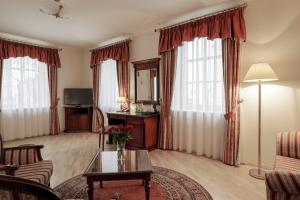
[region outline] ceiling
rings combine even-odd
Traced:
[[[61,3],[64,7],[62,11],[62,16],[71,17],[67,20],[55,19],[56,18],[41,13],[38,9],[43,9],[52,12],[56,11],[59,4],[52,0],[0,0],[0,32],[2,32],[54,43],[59,44],[77,47],[88,47],[111,38],[123,35],[131,35],[152,30],[160,24],[177,16],[226,1],[231,0],[62,0]]]

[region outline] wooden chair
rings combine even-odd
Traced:
[[[104,121],[105,123],[104,118],[104,117],[103,113],[100,108],[96,107],[96,119],[99,125],[99,149],[101,146],[101,142],[102,144],[102,151],[104,151],[104,147],[105,135],[107,135],[110,133],[105,131]]]
[[[57,193],[49,187],[39,183],[25,179],[7,175],[0,175],[0,199],[15,200],[32,200],[61,200],[61,199]]]

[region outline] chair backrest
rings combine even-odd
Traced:
[[[0,133],[0,164],[4,164],[4,156],[3,143],[2,136]]]
[[[104,133],[105,129],[104,122],[104,117],[103,113],[100,108],[96,107],[96,119],[99,125],[99,129],[100,133]]]
[[[300,132],[296,131],[284,131],[277,134],[277,146],[276,144],[277,150],[277,155],[300,159]]]
[[[32,181],[12,176],[4,175],[0,175],[0,199],[14,200],[25,199],[29,199],[50,200],[61,200],[57,193],[56,193],[50,188],[42,184]]]

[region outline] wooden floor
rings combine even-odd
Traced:
[[[237,168],[228,166],[218,161],[206,158],[175,151],[154,150],[150,152],[151,161],[153,165],[172,169],[182,173],[194,179],[207,189],[214,199],[219,200],[262,200],[266,199],[264,181],[256,180],[248,175],[249,166],[243,165]],[[98,143],[98,135],[89,133],[68,133],[57,136],[46,136],[14,141],[5,143],[5,146],[14,146],[22,144],[41,144],[45,145],[42,154],[44,159],[49,159],[53,160],[54,166],[54,173],[51,179],[51,186],[53,187],[76,175],[81,174],[89,162],[94,153],[97,151]],[[106,149],[113,149],[113,146],[107,146]]]

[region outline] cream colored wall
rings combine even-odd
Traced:
[[[287,4],[280,0],[258,0],[249,2],[245,13],[247,32],[247,42],[242,45],[241,70],[241,78],[243,78],[251,64],[258,62],[269,62],[280,79],[278,82],[267,83],[263,86],[262,97],[262,165],[269,167],[273,166],[276,149],[276,133],[283,130],[289,130],[300,129],[300,58],[299,54],[300,36],[300,1],[296,0],[289,0]],[[241,107],[241,160],[246,163],[257,164],[257,109],[258,105],[257,86],[252,84],[246,84],[242,83],[241,97],[245,100]]]
[[[263,86],[262,104],[262,165],[272,168],[274,161],[276,144],[275,139],[276,133],[282,130],[300,129],[300,58],[299,54],[300,36],[300,0],[289,0],[289,3],[282,3],[282,0],[253,0],[248,3],[245,15],[247,27],[247,42],[242,44],[241,63],[241,78],[243,79],[245,74],[252,63],[264,61],[269,62],[279,77],[280,81],[267,84]],[[257,164],[257,87],[252,84],[246,84],[242,83],[241,96],[245,101],[241,106],[241,140],[240,144],[241,150],[240,157],[242,162],[250,164]],[[140,60],[158,57],[157,49],[158,47],[159,34],[154,32],[150,32],[137,36],[133,37],[130,46],[130,61]],[[82,74],[84,87],[92,87],[92,74],[89,65],[90,53],[86,50],[84,56],[84,68]],[[134,99],[134,70],[130,63],[130,97]]]
[[[58,71],[58,98],[60,98],[60,100],[58,106],[59,118],[61,129],[62,130],[64,130],[65,126],[65,118],[63,104],[64,104],[63,93],[63,89],[65,88],[78,87],[83,87],[82,82],[82,67],[83,63],[82,58],[83,52],[82,50],[69,47],[63,47],[63,50],[58,54],[60,54],[61,66]]]

